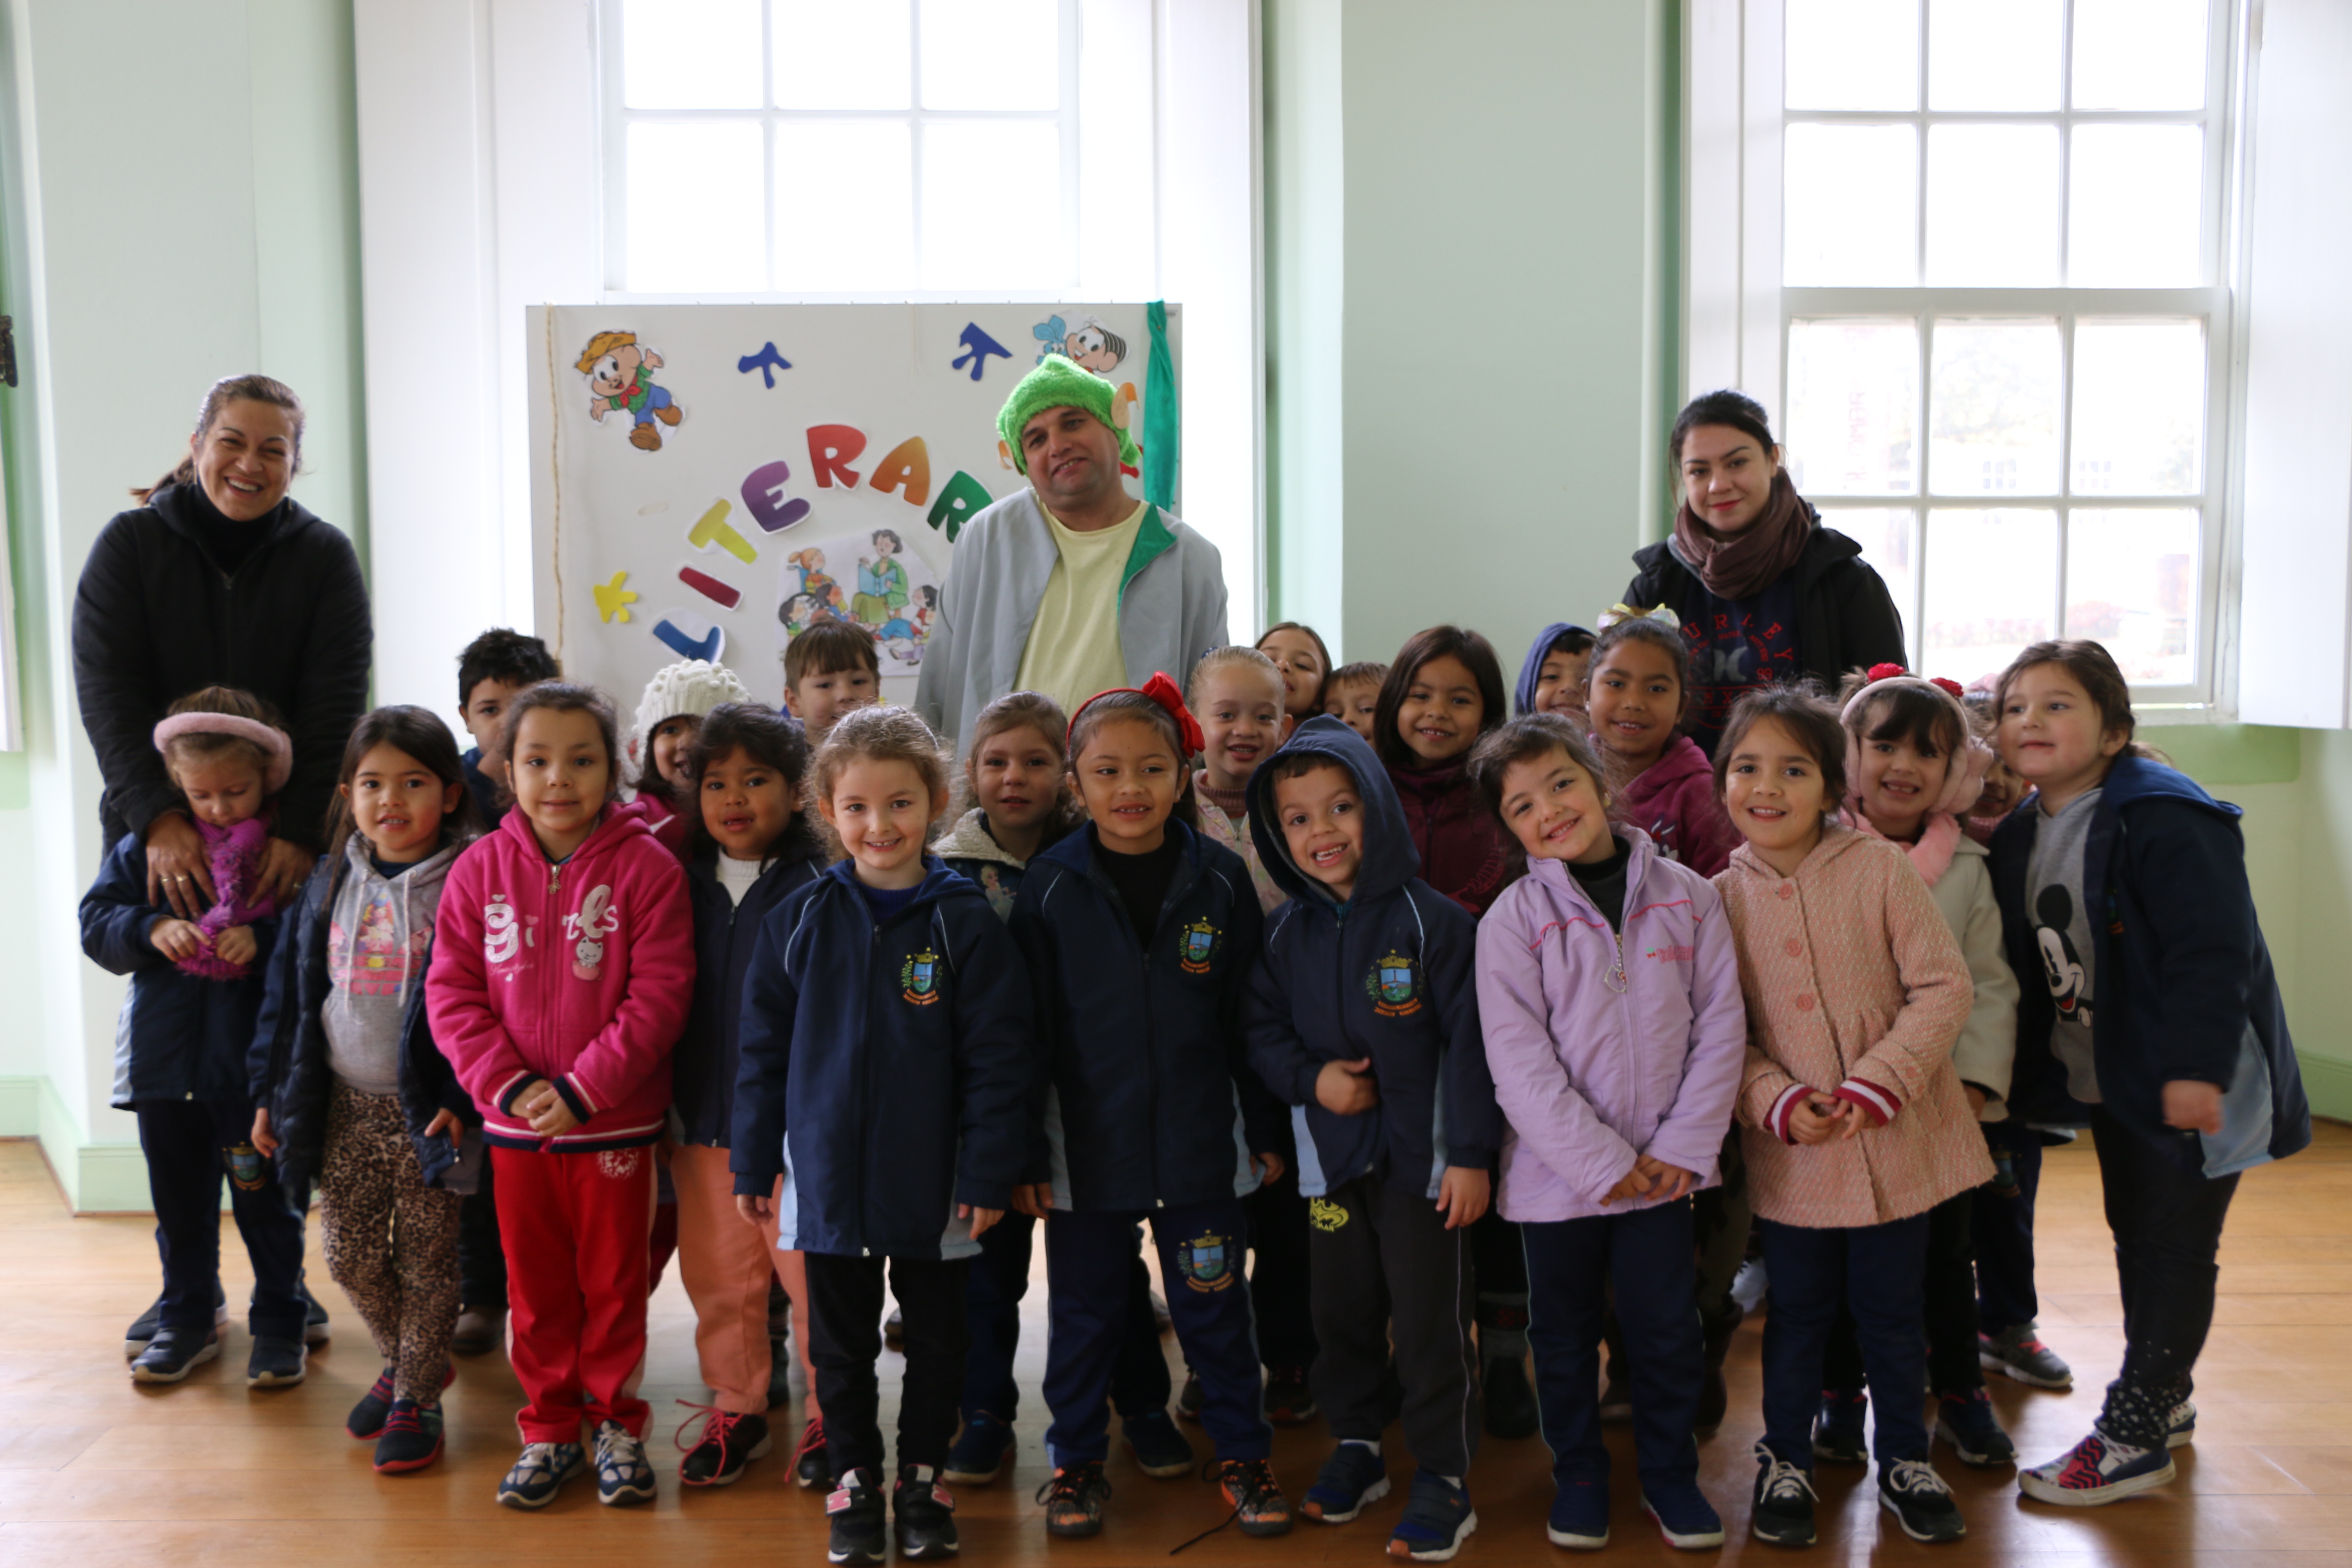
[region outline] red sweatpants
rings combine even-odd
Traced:
[[[649,1146],[593,1152],[544,1152],[492,1147],[496,1203],[509,1279],[510,1362],[529,1402],[518,1417],[523,1442],[581,1443],[583,1415],[593,1426],[613,1419],[642,1440],[649,1408],[636,1394],[646,1356],[648,1240],[656,1194],[654,1151]]]

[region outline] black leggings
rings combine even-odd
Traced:
[[[2210,1330],[2215,1304],[2219,1242],[2239,1175],[2208,1178],[2176,1163],[2148,1137],[2127,1129],[2102,1109],[2094,1112],[2093,1127],[2106,1217],[2113,1235],[2125,1321],[2126,1352],[2119,1375],[2108,1387],[2100,1429],[2122,1443],[2147,1448],[2164,1445],[2168,1411],[2191,1393],[2193,1370]],[[2192,1135],[2165,1134],[2194,1148]]]

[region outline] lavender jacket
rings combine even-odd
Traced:
[[[1715,889],[1704,877],[1663,857],[1639,829],[1618,830],[1632,846],[1621,938],[1560,861],[1540,860],[1499,896],[1477,927],[1476,985],[1490,1070],[1510,1130],[1502,1152],[1498,1212],[1513,1222],[1548,1222],[1627,1212],[1655,1205],[1654,1197],[1600,1203],[1643,1153],[1698,1173],[1700,1187],[1717,1184],[1719,1158],[1743,1075],[1748,1029],[1734,942]]]

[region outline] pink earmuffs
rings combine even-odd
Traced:
[[[264,795],[274,795],[284,788],[291,771],[290,740],[285,732],[266,723],[232,715],[192,711],[165,718],[152,731],[152,742],[161,752],[170,742],[182,736],[203,733],[228,734],[262,747],[269,760],[264,771]]]
[[[1960,752],[1952,758],[1943,791],[1929,808],[1930,813],[1947,813],[1958,816],[1977,802],[1983,791],[1985,778],[1994,759],[1992,751],[1976,737],[1961,700],[1961,689],[1957,682],[1916,677],[1895,664],[1879,664],[1867,670],[1868,682],[1844,704],[1840,716],[1847,733],[1846,764],[1850,805],[1859,812],[1857,789],[1862,760],[1862,742],[1855,722],[1875,698],[1899,687],[1929,690],[1951,708],[1966,741]]]

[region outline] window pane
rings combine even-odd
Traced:
[[[2070,282],[2076,287],[2190,287],[2200,282],[2203,132],[2191,125],[2078,125],[2074,132],[2069,200]]]
[[[930,289],[1060,290],[1070,286],[1072,272],[1060,202],[1061,165],[1059,127],[1051,121],[972,121],[933,122],[923,128],[921,287]],[[1019,221],[1007,225],[1005,191],[1015,188],[1036,195],[1023,208]]]
[[[909,288],[914,278],[911,146],[908,127],[904,121],[784,121],[776,124],[776,289],[814,291],[876,290]]]
[[[630,109],[757,109],[762,106],[760,0],[623,0],[624,103]]]
[[[1996,322],[1937,321],[1933,331],[1930,399],[1929,485],[1937,494],[2053,493],[2059,489],[2060,335],[2055,321]]]
[[[1885,0],[1788,0],[1785,26],[1785,105],[1790,109],[1912,110],[1918,107],[1919,44],[1916,6],[1909,4],[1889,4]]]
[[[2075,0],[2072,102],[2075,109],[2109,110],[2197,109],[2204,106],[2206,83],[2207,7],[2204,0]]]
[[[2062,10],[2059,0],[1930,0],[1929,108],[1940,110],[2035,110],[2059,108]]]
[[[911,68],[909,9],[906,0],[864,0],[853,5],[838,0],[772,0],[773,86],[779,108],[794,109],[902,110],[909,107]]]
[[[2073,401],[2072,488],[2082,494],[2191,494],[2201,488],[2201,447],[2206,399],[2207,349],[2200,322],[2079,322],[2075,329]]]
[[[1930,287],[2031,287],[2053,285],[2058,281],[2059,141],[2055,126],[1962,125],[1936,125],[1929,133],[1927,257],[1927,281]]]
[[[2191,510],[2134,510],[2107,511],[2076,510],[2070,515],[2065,637],[2095,638],[2106,646],[2128,680],[2181,685],[2195,680],[2195,625],[2198,595],[2199,513]]]
[[[1967,682],[1982,674],[2000,670],[2025,647],[2052,636],[2056,592],[2056,516],[2052,510],[1938,510],[1930,513],[1922,660],[1923,671]]]
[[[1061,72],[1058,0],[928,0],[921,6],[922,106],[934,110],[1053,110],[1059,106]]]
[[[627,200],[626,290],[642,292],[743,292],[767,288],[762,129],[753,121],[718,121],[689,123],[637,123],[627,128]]]
[[[1791,480],[1801,494],[1813,495],[1916,493],[1916,416],[1920,366],[1917,327],[1908,321],[1795,321],[1790,329],[1787,441]]]
[[[1785,132],[1784,281],[1792,286],[1910,286],[1916,282],[1916,130],[1909,126],[1836,126],[1790,124]]]
[[[1901,617],[1908,647],[1916,644],[1914,603],[1914,589],[1916,562],[1916,514],[1909,510],[1822,508],[1822,523],[1852,538],[1863,546],[1863,560],[1875,570],[1885,583]]]

